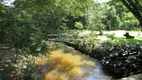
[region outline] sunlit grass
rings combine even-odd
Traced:
[[[114,42],[115,43],[119,43],[124,44],[122,43],[131,44],[142,44],[142,33],[141,32],[133,31],[126,31],[122,30],[118,30],[116,31],[104,31],[104,35],[105,33],[106,37],[112,39],[110,41]],[[132,36],[136,36],[135,37],[134,39],[126,39],[124,35],[126,32],[130,32],[128,33]],[[104,40],[104,41],[105,41],[109,40],[107,39]],[[101,40],[99,41],[103,41],[103,40]],[[102,37],[101,39],[103,39]],[[109,36],[108,37],[108,35],[109,35]]]
[[[98,40],[102,42],[115,39],[114,41],[118,42],[127,43],[137,44],[141,44],[142,36],[142,32],[136,31],[129,31],[121,30],[107,31],[102,31],[103,33],[103,35],[98,35],[99,33],[99,31],[89,31],[85,30],[87,31],[78,31],[78,34],[75,35],[79,35],[77,36],[82,37],[86,40],[89,40],[87,39],[92,40]],[[126,32],[130,32],[128,33],[132,36],[136,36],[135,37],[134,39],[126,39],[124,35]],[[83,38],[78,38],[81,39]]]
[[[117,42],[123,44],[123,43],[130,44],[142,44],[142,40],[136,39],[132,39],[120,38],[116,38],[115,37],[114,42]]]
[[[113,31],[109,32],[112,33],[113,39],[112,40],[113,42],[117,42],[123,44],[123,43],[130,44],[142,44],[142,33],[134,31]],[[127,32],[129,32],[130,36],[131,35],[136,37],[133,39],[126,39],[125,36],[122,36]]]

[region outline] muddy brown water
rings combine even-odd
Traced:
[[[95,59],[93,59],[86,55],[82,54],[81,53],[77,51],[72,48],[69,48],[67,47],[63,49],[57,49],[51,52],[47,59],[42,59],[36,58],[36,62],[39,66],[39,70],[42,71],[39,73],[43,75],[42,76],[41,80],[109,80],[112,78],[110,77],[104,73],[104,72],[100,63]]]

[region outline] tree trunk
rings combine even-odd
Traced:
[[[142,26],[142,5],[140,4],[138,0],[120,0],[128,9],[129,10],[131,11],[133,15],[137,18],[141,26]]]

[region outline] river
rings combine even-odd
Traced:
[[[64,46],[66,47],[59,49],[61,48],[57,48],[50,52],[50,54],[47,59],[43,60],[45,59],[40,60],[42,59],[37,60],[37,62],[36,62],[39,66],[40,71],[41,71],[42,76],[41,80],[111,80],[111,77],[110,77],[104,73],[104,71],[101,65],[98,60],[92,58],[87,55],[81,53],[77,51],[70,47]]]

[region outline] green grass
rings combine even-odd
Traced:
[[[108,31],[109,34],[106,36],[112,40],[112,42],[116,43],[125,44],[142,44],[142,33],[139,35],[138,36],[139,32],[135,31],[126,31],[130,33],[130,35],[132,35],[136,37],[133,39],[126,39],[123,35],[127,32],[125,31],[121,31],[117,30],[119,31],[109,31],[111,32]],[[114,33],[112,34],[110,36],[110,33]]]
[[[93,41],[97,40],[101,42],[108,41],[112,41],[113,43],[128,44],[142,44],[142,32],[134,31],[129,31],[121,30],[107,31],[103,31],[104,35],[100,36],[98,31],[94,31],[84,30],[77,30],[79,31],[74,31],[70,34],[72,35],[75,36],[73,35],[77,36],[77,38],[82,40],[83,39],[92,41],[95,40]],[[126,39],[124,35],[126,32],[129,32],[130,34],[131,35],[136,37],[133,39]],[[78,33],[75,33],[76,32]]]
[[[126,44],[124,43],[129,44],[142,44],[142,40],[136,39],[132,39],[120,38],[115,38],[113,41],[117,43],[121,43],[124,44],[122,43]]]

